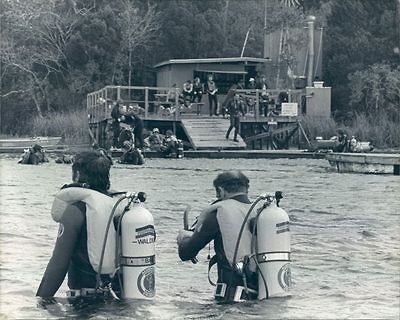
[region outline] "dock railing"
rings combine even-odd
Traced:
[[[111,112],[115,102],[119,101],[122,107],[136,106],[140,107],[143,119],[160,118],[168,118],[172,120],[176,120],[180,118],[179,98],[179,88],[140,86],[107,86],[99,90],[92,92],[87,95],[87,108],[89,123],[97,123],[107,119],[111,118]]]
[[[142,119],[160,119],[181,120],[181,103],[179,99],[180,92],[179,88],[173,87],[130,86],[107,86],[99,90],[92,92],[87,95],[87,110],[89,119],[89,123],[97,123],[107,119],[111,118],[111,112],[115,102],[120,101],[120,105],[124,107],[135,106],[139,106],[141,110]],[[280,89],[269,89],[265,90],[257,89],[234,90],[239,93],[245,101],[246,111],[245,119],[259,121],[265,121],[265,119],[270,117],[268,111],[275,111],[274,117],[282,116],[276,108],[279,103],[279,95],[283,93],[287,95],[287,102],[297,102],[298,114],[301,114],[301,101],[304,94],[304,90]],[[267,93],[270,100],[275,102],[269,105],[263,98],[265,97],[264,93]],[[196,108],[191,109],[194,112]],[[264,108],[268,108],[267,112]],[[199,114],[197,109],[197,116]]]
[[[243,100],[247,109],[245,113],[247,118],[253,118],[257,121],[261,120],[264,118],[269,117],[269,112],[272,111],[276,113],[273,117],[281,116],[281,110],[277,110],[276,106],[280,103],[279,99],[279,95],[283,93],[287,94],[287,102],[292,103],[297,103],[297,115],[301,115],[301,108],[302,98],[305,94],[304,90],[294,89],[289,89],[285,90],[279,89],[269,89],[265,90],[257,89],[236,89],[235,92],[239,93]],[[268,100],[264,100],[263,96],[268,98]],[[265,112],[264,108],[268,108]],[[273,101],[273,104],[270,103]]]

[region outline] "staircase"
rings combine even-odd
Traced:
[[[234,130],[233,128],[231,132],[229,141],[225,138],[226,132],[229,127],[230,123],[229,119],[217,118],[200,118],[196,119],[182,119],[182,125],[192,145],[195,150],[213,150],[232,149],[230,150],[246,149],[246,144],[240,136],[236,137],[240,142],[233,142]]]

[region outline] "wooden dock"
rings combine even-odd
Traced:
[[[332,166],[336,168],[338,172],[351,172],[358,173],[381,174],[389,174],[400,175],[400,154],[356,153],[331,153],[326,155],[326,158]]]
[[[231,131],[229,140],[225,138],[226,133],[229,127],[230,123],[229,119],[220,118],[191,118],[181,120],[182,125],[187,135],[194,150],[233,150],[246,149],[246,144],[240,136],[240,135],[237,136],[238,142],[233,141],[234,133],[234,129]]]

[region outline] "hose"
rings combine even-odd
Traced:
[[[245,217],[240,229],[236,243],[234,253],[232,264],[235,268],[237,256],[240,243],[242,237],[243,231],[247,223],[247,221],[251,213],[256,205],[262,200],[268,200],[264,205],[262,209],[257,214],[255,222],[253,226],[252,235],[252,242],[253,244],[253,239],[255,235],[255,230],[257,223],[258,218],[264,208],[270,205],[272,201],[272,197],[268,195],[262,195],[257,198],[251,206]],[[266,290],[267,293],[268,291],[266,281],[263,274],[260,271]],[[255,262],[258,269],[259,270],[261,270],[257,260],[257,252],[255,255]],[[232,282],[233,278],[233,273],[232,273],[230,282]],[[247,285],[244,289],[248,290]]]

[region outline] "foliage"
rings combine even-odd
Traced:
[[[244,56],[263,57],[264,16],[266,8],[267,16],[267,31],[272,32],[284,26],[303,30],[305,16],[312,14],[317,16],[317,27],[324,27],[323,71],[325,84],[332,87],[332,107],[338,113],[345,114],[357,112],[373,113],[377,110],[398,121],[398,87],[399,71],[397,66],[399,57],[398,39],[399,23],[400,2],[396,0],[266,0],[104,0],[23,0],[13,1],[1,0],[0,5],[1,28],[0,32],[1,132],[16,132],[15,122],[29,124],[34,116],[46,118],[48,114],[74,112],[85,108],[86,94],[107,85],[153,85],[155,78],[152,66],[163,60],[185,58],[230,57],[240,56],[246,35],[250,29]],[[266,76],[271,76],[270,84],[278,72],[285,78],[284,64],[293,64],[290,55],[284,56],[280,66],[272,66]],[[303,46],[304,39],[294,35],[290,40],[292,46]]]
[[[21,134],[26,134],[28,133],[33,136],[61,136],[66,144],[74,144],[89,143],[88,124],[86,111],[71,111],[73,112],[65,113],[55,112],[47,114],[44,118],[36,117],[22,130]]]
[[[396,30],[396,0],[377,1],[373,0],[322,0],[318,2],[322,6],[329,2],[329,10],[324,11],[327,13],[325,30],[324,55],[324,79],[328,86],[332,86],[332,103],[335,110],[348,111],[351,107],[350,100],[351,90],[349,84],[349,75],[367,69],[372,65],[378,63],[390,64],[398,63],[399,56],[394,47],[398,44],[398,30]]]
[[[400,125],[400,66],[391,68],[388,64],[374,64],[367,69],[359,71],[357,71],[349,76],[351,92],[350,103],[353,107],[353,109],[368,114],[376,115],[380,113],[385,113],[392,116],[395,121],[396,118]]]
[[[400,127],[397,122],[390,118],[387,114],[383,113],[374,116],[361,113],[356,113],[350,123],[335,122],[332,118],[328,119],[316,117],[304,116],[301,119],[301,123],[308,137],[312,140],[318,137],[323,137],[325,140],[337,134],[337,129],[342,129],[346,132],[348,136],[355,136],[358,141],[370,141],[375,147],[380,149],[400,146]]]

